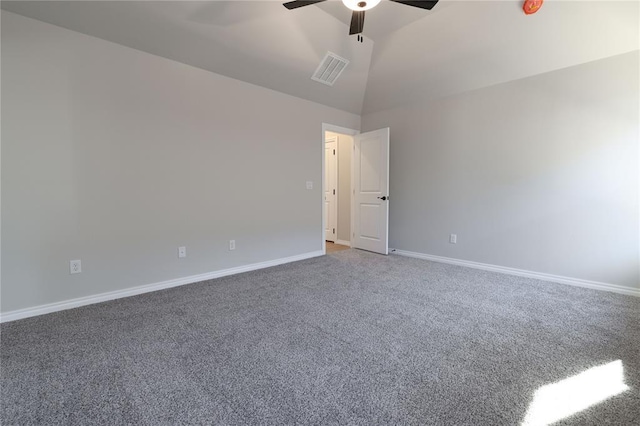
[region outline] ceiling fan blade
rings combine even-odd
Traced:
[[[290,10],[301,7],[311,5],[322,2],[327,0],[297,0],[295,1],[291,1],[283,4],[283,6]]]
[[[364,27],[364,23],[365,11],[353,11],[351,22],[349,35],[352,35],[362,33]]]
[[[390,0],[392,1],[406,5],[420,8],[430,10],[438,3],[438,0],[427,0],[423,1],[417,0],[413,1],[409,0],[410,1],[404,0]]]

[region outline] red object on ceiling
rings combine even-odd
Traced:
[[[524,4],[523,5],[523,10],[525,14],[529,15],[537,12],[543,4],[544,0],[525,0]]]

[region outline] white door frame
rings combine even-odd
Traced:
[[[321,245],[323,254],[326,254],[325,233],[326,222],[327,218],[325,216],[324,209],[325,177],[325,143],[326,145],[325,136],[327,131],[354,136],[361,132],[358,130],[352,129],[326,123],[322,123],[321,152],[322,159],[321,168],[321,180],[322,184],[320,200],[320,206],[322,214],[321,233]],[[351,224],[353,220],[353,196],[350,197],[352,205]],[[351,174],[353,174],[353,154],[351,157]],[[353,179],[352,179],[350,192],[353,194]],[[336,238],[337,236],[337,227],[336,229]],[[352,238],[350,234],[350,242]]]

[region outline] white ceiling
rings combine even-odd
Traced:
[[[369,41],[360,44],[354,37],[348,37],[348,27],[314,5],[289,12],[280,2],[270,1],[26,1],[2,2],[3,9],[63,27],[275,90],[358,114],[362,108],[373,43]],[[310,80],[312,75],[328,50],[350,60],[350,64],[332,87]]]
[[[429,16],[405,27],[376,42],[369,74],[363,113],[381,110],[417,99],[428,100],[489,86],[636,50],[640,47],[639,34],[639,3],[635,1],[585,1],[547,0],[536,14],[529,16],[522,14],[522,1],[453,2]]]
[[[347,35],[350,12],[337,0],[289,11],[278,1],[257,1],[26,1],[2,2],[3,9],[275,90],[358,114],[377,111],[418,99],[429,100],[632,51],[639,48],[639,5],[637,1],[585,1],[547,0],[538,14],[526,17],[521,11],[522,0],[474,1],[441,0],[432,12],[384,1],[366,14],[364,44]],[[309,78],[328,50],[351,60],[350,65],[332,88],[315,82]]]

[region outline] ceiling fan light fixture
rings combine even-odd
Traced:
[[[380,3],[381,0],[342,0],[345,6],[352,10],[357,11],[365,11],[371,9]]]

